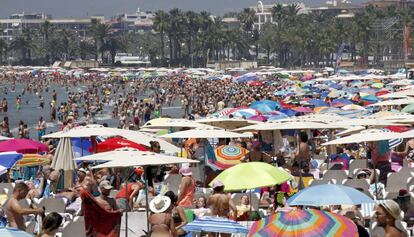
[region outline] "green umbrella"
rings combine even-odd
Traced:
[[[414,111],[414,103],[412,104],[410,104],[404,107],[401,111],[402,112],[409,113],[413,113]]]
[[[224,185],[226,191],[231,191],[244,190],[265,187],[273,186],[287,181],[293,178],[290,174],[283,169],[278,167],[273,166],[263,162],[250,162],[248,163],[242,163],[225,170],[213,180],[210,184],[210,186],[217,180],[221,181]]]

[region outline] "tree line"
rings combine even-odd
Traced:
[[[19,36],[10,41],[0,40],[0,64],[8,63],[28,65],[49,65],[58,60],[94,59],[106,64],[116,64],[115,55],[120,52],[139,55],[149,59],[153,66],[185,66],[204,67],[209,62],[231,60],[258,60],[260,64],[273,65],[283,67],[317,67],[334,65],[336,54],[341,45],[346,45],[345,50],[350,56],[350,60],[357,63],[368,64],[370,55],[375,59],[370,62],[379,66],[384,56],[398,59],[403,57],[404,26],[410,26],[413,20],[414,8],[400,9],[393,7],[379,9],[369,6],[357,12],[354,17],[340,18],[337,14],[324,11],[299,14],[300,7],[295,4],[285,5],[277,4],[270,10],[273,22],[262,25],[260,32],[255,24],[258,20],[254,9],[250,8],[226,14],[222,17],[214,17],[208,12],[183,11],[176,8],[169,11],[156,11],[153,20],[153,30],[143,32],[120,32],[109,24],[93,20],[85,38],[79,36],[73,29],[56,29],[49,21],[45,21],[39,29],[25,28]],[[227,16],[235,17],[238,21],[231,24],[222,20]],[[392,29],[383,29],[379,26],[392,23]]]

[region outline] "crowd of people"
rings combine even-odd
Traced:
[[[150,236],[182,236],[186,234],[182,227],[196,218],[208,215],[235,219],[241,221],[253,219],[259,215],[252,212],[251,195],[243,194],[239,203],[235,203],[231,194],[224,192],[224,184],[218,181],[212,184],[212,194],[202,195],[196,191],[206,187],[220,173],[204,163],[204,149],[208,146],[232,145],[241,147],[250,151],[240,161],[245,162],[264,162],[282,167],[295,177],[300,177],[297,182],[292,181],[259,190],[260,207],[271,213],[289,208],[286,201],[295,192],[307,185],[302,181],[308,177],[315,178],[313,171],[320,168],[320,163],[340,160],[344,161],[340,169],[346,169],[351,159],[368,158],[372,165],[355,173],[354,179],[369,179],[371,196],[383,200],[382,191],[387,181],[387,176],[391,171],[390,156],[399,156],[409,160],[413,149],[412,139],[394,151],[379,142],[370,143],[367,149],[357,146],[340,146],[333,152],[321,146],[319,137],[329,136],[329,131],[315,131],[311,133],[303,131],[296,133],[278,133],[281,140],[278,148],[272,147],[273,135],[266,132],[255,133],[252,138],[234,139],[219,139],[217,144],[212,145],[205,139],[189,139],[181,143],[189,158],[199,160],[200,179],[196,179],[190,166],[167,166],[152,168],[135,167],[132,172],[116,168],[95,170],[90,169],[91,164],[81,163],[69,188],[62,187],[63,172],[52,168],[48,165],[37,167],[34,173],[19,180],[12,176],[1,178],[6,182],[15,182],[13,191],[4,210],[8,226],[26,230],[23,216],[30,214],[44,216],[39,236],[54,236],[63,222],[62,216],[52,212],[45,216],[45,210],[33,204],[32,208],[25,208],[18,202],[23,199],[60,198],[65,201],[67,211],[77,215],[86,215],[91,212],[85,212],[85,198],[90,198],[106,213],[115,217],[126,211],[136,211],[146,207],[145,198],[152,197],[149,206],[151,214],[148,220],[151,227]],[[181,106],[175,116],[193,120],[209,116],[228,107],[247,107],[253,102],[267,99],[282,103],[283,98],[273,92],[286,90],[292,84],[286,80],[270,79],[268,84],[253,87],[243,83],[236,83],[231,80],[202,80],[179,75],[141,80],[126,81],[118,77],[104,77],[97,75],[79,76],[81,77],[41,74],[33,75],[0,75],[0,80],[4,82],[3,94],[16,93],[16,84],[24,87],[15,99],[16,113],[28,108],[27,104],[38,103],[39,110],[43,111],[36,124],[30,124],[20,121],[15,135],[11,131],[9,118],[11,101],[4,98],[0,104],[0,112],[4,117],[0,124],[1,136],[21,138],[36,138],[49,146],[50,164],[54,158],[57,140],[41,138],[49,132],[46,121],[57,124],[65,131],[77,126],[96,123],[96,116],[107,112],[104,108],[111,107],[110,115],[118,128],[136,130],[152,119],[165,116],[167,107]],[[386,236],[406,236],[400,220],[410,221],[414,216],[414,208],[410,201],[399,199],[395,201],[387,200],[377,205],[373,219],[385,230]],[[338,206],[323,209],[349,217],[357,225],[360,236],[368,236],[366,228],[369,224],[361,214],[359,207],[341,210]],[[180,186],[176,190],[162,191],[167,176],[181,174]],[[148,150],[160,153],[160,144],[154,140]],[[357,94],[351,98],[355,104],[361,104],[361,97]],[[39,101],[25,101],[26,95],[35,95]],[[64,88],[65,95],[60,94],[50,86]],[[328,158],[321,161],[314,158],[320,154],[327,154]],[[378,183],[374,176],[375,168],[380,170]],[[87,88],[81,92],[72,90],[81,86]],[[35,126],[37,134],[30,133],[30,126]],[[291,99],[299,101],[300,96],[292,94]],[[325,103],[331,103],[330,97],[325,97]],[[321,98],[316,93],[310,98]],[[400,218],[401,208],[405,215]],[[399,196],[404,197],[404,189]]]

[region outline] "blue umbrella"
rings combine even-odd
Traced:
[[[278,111],[274,111],[274,112],[270,114],[265,116],[268,117],[267,121],[273,121],[283,119],[289,118],[290,117],[285,114]],[[277,113],[273,113],[275,112],[279,112]]]
[[[318,185],[306,188],[292,196],[292,197],[288,199],[288,204],[291,206],[313,206],[336,205],[357,205],[363,203],[369,203],[374,202],[370,197],[354,188],[341,185],[331,184],[324,184],[322,185]]]
[[[3,237],[33,237],[29,233],[22,231],[16,228],[12,228],[6,227],[8,228],[0,228],[0,236]]]
[[[258,110],[263,113],[268,113],[272,111],[276,110],[276,109],[281,107],[279,103],[274,101],[268,100],[262,100],[260,101],[256,101],[251,104],[250,107],[251,108]]]
[[[257,75],[254,73],[247,73],[245,74],[240,76],[234,79],[235,82],[237,83],[241,83],[250,81],[254,81],[258,79]]]
[[[23,156],[21,153],[13,152],[3,152],[1,153],[0,154],[0,170],[5,168],[8,169],[14,166],[16,162],[23,158]]]
[[[289,109],[281,109],[280,112],[283,112],[281,113],[285,114],[290,117],[294,116],[298,113],[296,111]]]
[[[186,232],[205,232],[226,233],[242,233],[246,234],[248,233],[248,229],[235,221],[224,218],[208,216],[209,217],[202,217],[191,222],[182,227]]]
[[[312,99],[308,101],[308,103],[316,107],[329,107],[329,106],[325,101],[318,99]]]

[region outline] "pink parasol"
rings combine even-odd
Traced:
[[[25,154],[26,153],[32,153],[47,152],[49,147],[42,143],[33,140],[27,139],[11,139],[6,141],[0,142],[0,152],[14,151]]]

